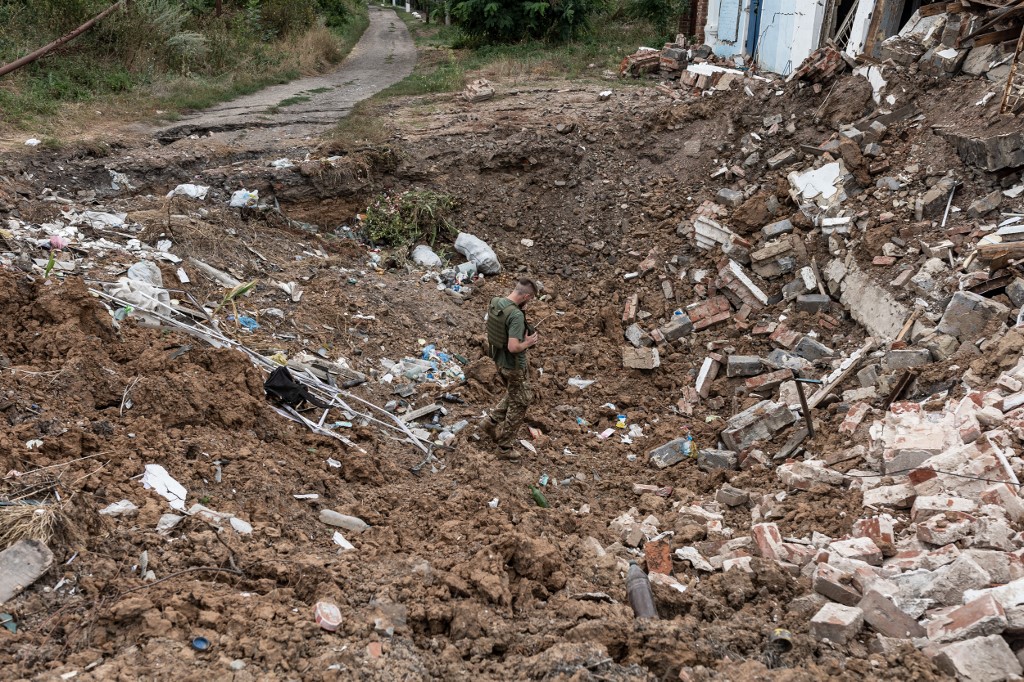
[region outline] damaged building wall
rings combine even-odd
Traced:
[[[793,3],[789,0],[763,0],[760,4],[760,15],[758,43],[755,47],[755,57],[758,64],[763,68],[781,75],[789,75],[817,46],[817,40],[825,12],[825,4],[810,0],[804,0]]]
[[[747,29],[749,22],[749,0],[709,0],[707,12],[707,22],[705,26],[705,41],[719,57],[729,57],[743,54],[743,44],[746,39]]]
[[[825,11],[825,5],[814,0],[709,0],[705,33],[706,42],[719,57],[752,56],[762,69],[785,75],[793,71],[815,48]]]
[[[848,56],[855,57],[862,53],[866,42],[873,14],[875,3],[870,0],[863,0],[858,3],[855,17],[851,26],[849,38],[845,51]]]

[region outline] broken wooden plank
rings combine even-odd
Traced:
[[[45,544],[37,540],[20,540],[0,553],[0,605],[22,592],[49,570],[53,562],[53,554]]]
[[[847,365],[836,374],[834,379],[826,383],[808,399],[808,404],[810,408],[815,408],[831,391],[837,387],[853,373],[856,371],[861,359],[875,347],[875,342],[873,338],[868,338],[864,345],[852,354],[848,360],[843,363]]]
[[[976,251],[979,258],[988,259],[1003,255],[1007,255],[1015,257],[1024,256],[1024,242],[1013,242],[1009,243],[979,244]]]
[[[1000,30],[980,35],[974,38],[973,46],[978,47],[991,44],[996,44],[1016,39],[1021,35],[1021,27]]]
[[[425,406],[412,411],[401,417],[401,420],[406,423],[412,422],[422,417],[442,409],[442,405],[438,403]]]

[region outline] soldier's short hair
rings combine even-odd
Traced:
[[[523,278],[517,281],[515,288],[515,293],[522,295],[530,295],[537,296],[539,293],[539,286],[535,281],[529,278]]]

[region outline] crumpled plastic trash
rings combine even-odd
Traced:
[[[142,479],[142,483],[145,489],[152,489],[167,500],[172,508],[181,511],[185,511],[185,500],[187,496],[187,490],[169,474],[163,466],[156,464],[147,464]]]
[[[67,219],[69,219],[72,225],[86,224],[95,229],[99,229],[124,226],[127,218],[127,213],[112,213],[93,211],[85,211],[78,214],[73,212],[64,214]]]
[[[286,158],[282,158],[276,160],[271,163],[271,167],[284,169],[291,168],[295,167],[295,164]]]
[[[162,275],[158,267],[150,261],[139,261],[128,268],[127,277],[128,279],[149,284],[155,287],[163,287]]]
[[[180,184],[167,194],[165,198],[170,198],[176,196],[183,196],[199,200],[205,200],[210,187],[188,183]]]
[[[98,511],[102,515],[119,516],[131,513],[138,510],[138,506],[126,499],[111,504]]]
[[[355,548],[351,543],[347,541],[341,533],[336,531],[333,536],[333,540],[337,545],[341,547],[343,551],[354,550]]]
[[[127,175],[112,169],[107,169],[111,176],[111,188],[117,191],[122,189],[126,189],[130,190],[134,188]]]
[[[243,207],[253,208],[258,205],[259,199],[258,190],[250,191],[244,189],[233,192],[230,202],[230,207],[242,208]]]
[[[35,138],[31,138],[27,140],[23,143],[27,146],[31,146],[32,147],[37,146],[42,143],[41,142],[41,141]]]
[[[412,252],[411,257],[415,264],[425,267],[439,267],[443,264],[441,259],[428,245],[422,244],[415,247]]]
[[[260,327],[259,323],[254,318],[243,315],[238,316],[238,323],[250,332],[254,331]],[[230,321],[234,321],[234,315],[229,315],[227,319]]]
[[[579,377],[574,377],[569,379],[568,379],[567,383],[581,390],[586,388],[595,383],[597,380],[586,380]]]
[[[117,283],[102,285],[106,293],[118,299],[123,304],[127,304],[135,311],[153,312],[165,315],[170,314],[173,310],[170,304],[170,294],[164,289],[146,282],[122,277]],[[148,318],[144,313],[140,315],[144,323],[152,325],[158,325],[156,319]]]
[[[454,244],[456,251],[465,256],[468,260],[476,265],[478,271],[488,276],[500,274],[502,267],[493,249],[484,241],[466,232],[460,232]]]

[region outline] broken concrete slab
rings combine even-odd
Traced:
[[[763,367],[761,359],[756,356],[752,356],[730,355],[727,360],[726,370],[728,378],[739,377],[748,377],[755,376],[763,372]]]
[[[936,665],[944,672],[964,682],[998,682],[1009,679],[1013,676],[1021,675],[1024,669],[1005,640],[1000,635],[988,635],[946,645],[940,649],[934,660]]]
[[[852,318],[864,326],[872,336],[882,339],[893,339],[898,335],[910,313],[909,309],[901,303],[885,288],[876,284],[865,271],[861,270],[852,259],[844,263],[837,259],[830,262],[825,274],[826,278],[841,291],[840,301],[848,310]]]
[[[803,336],[794,348],[793,353],[809,361],[813,361],[832,356],[836,353],[834,350],[822,344],[809,336]]]
[[[713,469],[738,469],[738,454],[734,451],[722,449],[699,449],[697,457],[698,467],[705,471]]]
[[[1011,309],[995,300],[967,291],[958,291],[953,297],[936,328],[937,331],[955,337],[962,343],[975,341],[985,334],[990,324],[994,325],[1006,321]]]
[[[1007,621],[1004,609],[992,595],[988,594],[971,601],[930,622],[927,629],[928,636],[933,642],[944,643],[1002,633],[1006,629]]]
[[[0,605],[19,594],[46,573],[52,565],[54,558],[52,553],[46,545],[38,540],[24,539],[13,544],[0,553]]]
[[[900,608],[891,597],[875,589],[868,589],[857,605],[863,612],[865,621],[878,632],[888,637],[907,639],[925,636],[926,630],[915,619]]]
[[[822,607],[810,621],[810,634],[818,640],[827,640],[839,644],[844,644],[857,636],[864,624],[864,615],[861,609],[834,603],[829,603]]]
[[[622,362],[624,368],[628,368],[646,370],[651,370],[660,367],[660,361],[658,349],[654,347],[641,347],[639,348],[627,347],[622,348]]]
[[[732,450],[738,451],[744,449],[757,440],[770,440],[777,432],[796,421],[796,416],[785,405],[768,400],[764,400],[731,418],[727,423],[726,429],[721,433],[722,441]]]
[[[883,371],[889,372],[899,370],[922,366],[932,362],[932,357],[931,352],[927,349],[905,349],[888,351],[883,358],[881,364]]]
[[[954,129],[936,131],[952,143],[963,161],[991,172],[1024,165],[1024,130],[982,137],[959,133]],[[1003,75],[1002,82],[1007,78]]]
[[[648,460],[660,469],[668,467],[676,464],[691,456],[692,452],[692,439],[685,437],[675,439],[652,450],[648,454]]]

